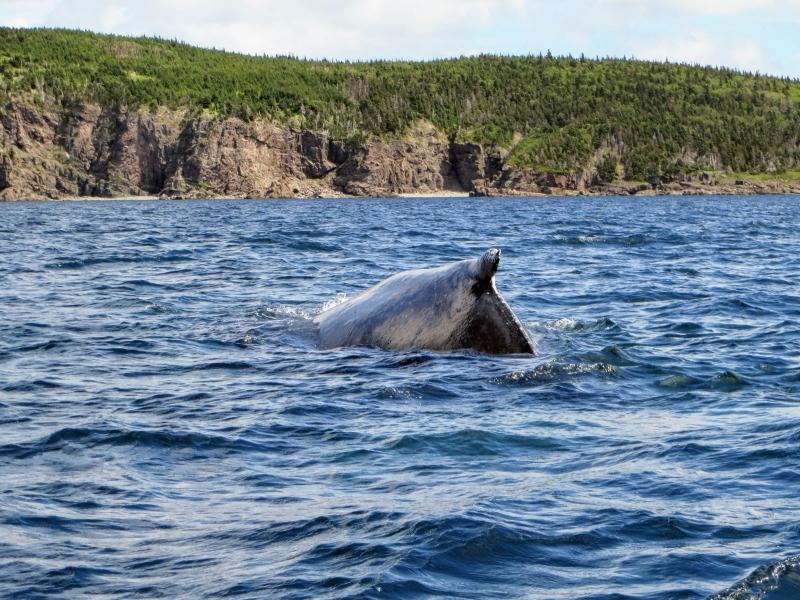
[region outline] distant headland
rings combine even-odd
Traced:
[[[740,72],[730,69],[626,60],[541,56],[512,57],[487,55],[421,62],[331,62],[282,57],[258,57],[197,48],[174,41],[104,35],[69,30],[0,28],[0,199],[56,199],[74,197],[308,197],[430,195],[800,193],[800,81]]]

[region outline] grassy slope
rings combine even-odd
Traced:
[[[49,94],[65,105],[88,99],[108,105],[188,107],[200,111],[248,119],[266,115],[304,127],[329,130],[336,136],[351,137],[402,132],[417,119],[428,119],[454,139],[487,143],[510,148],[509,164],[567,172],[604,159],[611,174],[617,161],[625,178],[636,180],[709,168],[713,161],[735,172],[763,173],[773,169],[792,174],[800,167],[800,82],[719,69],[623,60],[587,60],[567,58],[486,56],[424,62],[384,62],[350,63],[299,60],[285,57],[256,57],[196,48],[177,42],[147,38],[129,38],[63,30],[23,30],[0,28],[0,91],[7,96]]]

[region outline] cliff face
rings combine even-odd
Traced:
[[[326,132],[299,130],[266,119],[246,122],[233,118],[224,119],[161,108],[153,112],[105,108],[92,104],[81,104],[66,111],[53,103],[12,102],[0,111],[0,199],[63,198],[77,196],[123,197],[141,196],[192,197],[277,197],[382,196],[409,193],[467,192],[479,195],[560,193],[597,193],[796,192],[800,190],[778,183],[711,186],[708,181],[593,186],[589,173],[555,174],[519,169],[507,165],[505,151],[472,143],[455,143],[429,124],[419,123],[402,136],[353,142],[330,138]]]
[[[7,199],[95,196],[107,197],[153,195],[176,197],[279,197],[395,194],[444,190],[462,190],[450,159],[448,139],[431,126],[419,125],[402,138],[369,140],[358,144],[330,138],[326,132],[300,131],[265,119],[246,123],[235,118],[223,119],[163,109],[152,112],[106,109],[86,103],[67,111],[24,103],[13,103],[0,113],[0,196]]]
[[[324,178],[346,159],[349,150],[320,134],[293,131],[269,122],[245,123],[234,119],[222,120],[163,109],[153,112],[103,109],[96,105],[81,105],[69,111],[58,111],[53,107],[37,108],[24,104],[13,104],[2,116],[1,142],[5,149],[0,186],[5,198],[56,198],[66,196],[127,196],[150,195],[187,196],[284,196],[311,195],[335,191]]]

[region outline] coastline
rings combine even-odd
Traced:
[[[127,108],[107,109],[97,104],[79,104],[66,111],[51,97],[41,106],[22,100],[11,102],[7,123],[0,126],[0,140],[10,149],[0,155],[0,201],[49,200],[108,200],[298,198],[449,198],[475,196],[580,196],[732,195],[800,194],[800,170],[738,172],[722,168],[639,179],[602,180],[595,165],[605,150],[599,149],[585,165],[563,173],[510,163],[508,151],[491,145],[455,141],[431,123],[419,120],[402,135],[372,136],[354,144],[332,137],[328,132],[300,129],[266,118],[249,122],[161,108],[154,111]],[[616,177],[627,177],[617,162]],[[110,121],[115,123],[113,136],[107,136]]]
[[[445,198],[466,197],[470,197],[470,193],[465,191],[441,190],[443,191],[425,192],[412,192],[396,194],[394,197],[405,198]]]
[[[157,201],[172,201],[176,202],[198,200],[226,201],[233,200],[301,200],[364,199],[430,199],[475,198],[495,199],[524,197],[531,198],[564,197],[670,197],[681,196],[690,197],[713,196],[800,196],[800,188],[784,190],[765,189],[761,190],[745,189],[732,189],[727,186],[723,187],[709,186],[708,187],[679,190],[646,190],[634,193],[617,191],[576,190],[560,190],[549,193],[526,191],[505,191],[497,193],[483,193],[479,194],[446,190],[438,192],[420,192],[386,193],[373,195],[325,194],[273,196],[229,195],[126,195],[104,196],[83,196],[0,198],[0,203],[39,202],[83,202],[128,201],[146,202]]]

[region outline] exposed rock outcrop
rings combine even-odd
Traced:
[[[9,157],[4,155],[5,156],[0,157],[0,192],[10,187],[9,176],[11,165],[11,161]]]
[[[449,143],[446,137],[431,125],[423,123],[414,128],[403,138],[369,141],[356,151],[349,155],[338,171],[333,183],[336,188],[349,195],[364,196],[374,196],[390,194],[435,192],[441,190],[461,190],[449,160]]]
[[[473,195],[596,194],[799,193],[800,186],[779,181],[763,182],[719,183],[702,174],[693,180],[678,181],[626,182],[599,185],[589,170],[570,173],[547,173],[508,165],[507,150],[451,140],[429,123],[419,122],[402,136],[371,138],[358,142],[332,138],[327,132],[300,130],[265,118],[248,122],[233,118],[224,119],[201,113],[161,108],[151,111],[83,104],[65,108],[56,103],[8,102],[0,111],[0,199],[57,198],[81,196],[127,197],[139,196],[190,197],[270,197],[375,196],[466,191]]]

